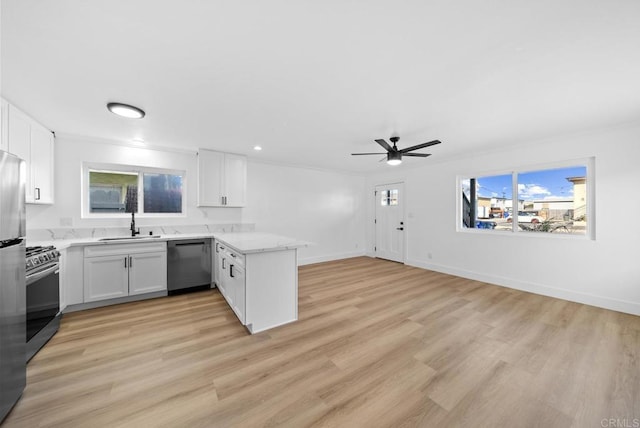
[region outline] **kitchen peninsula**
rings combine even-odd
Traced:
[[[168,241],[199,238],[212,239],[214,250],[210,253],[212,267],[211,286],[216,286],[240,321],[252,334],[297,320],[298,281],[297,272],[297,250],[310,244],[295,239],[267,233],[190,231],[186,233],[175,233],[135,236],[117,235],[118,229],[108,231],[92,232],[92,237],[81,237],[90,234],[86,231],[51,234],[57,236],[65,236],[69,239],[30,240],[29,245],[54,245],[62,253],[60,290],[61,310],[69,312],[167,295],[166,254]]]

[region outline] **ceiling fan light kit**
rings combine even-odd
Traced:
[[[402,163],[402,154],[398,152],[391,152],[387,153],[387,164],[392,166],[399,165]]]
[[[433,140],[429,142],[413,146],[403,149],[398,149],[396,143],[401,139],[397,136],[389,138],[393,144],[393,148],[383,139],[374,140],[388,152],[386,153],[352,153],[352,155],[374,155],[387,154],[387,164],[394,166],[402,164],[402,156],[419,157],[427,157],[431,154],[419,153],[410,153],[412,151],[442,143],[438,140]]]

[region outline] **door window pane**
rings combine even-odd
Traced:
[[[396,189],[393,189],[389,190],[385,190],[381,191],[381,206],[394,206],[398,205],[398,190]]]

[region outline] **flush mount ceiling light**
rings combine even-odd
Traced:
[[[258,145],[257,145],[252,148],[256,151],[261,151],[262,149],[262,147]]]
[[[117,115],[122,117],[135,119],[139,119],[145,117],[145,112],[141,109],[137,107],[121,103],[112,103],[107,103],[108,110]]]

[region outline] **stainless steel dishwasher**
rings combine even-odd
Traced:
[[[211,251],[211,239],[190,239],[188,240],[176,240],[168,241],[167,248],[167,288],[169,294],[175,294],[179,292],[201,289],[211,287],[212,278],[211,271],[212,260]]]

